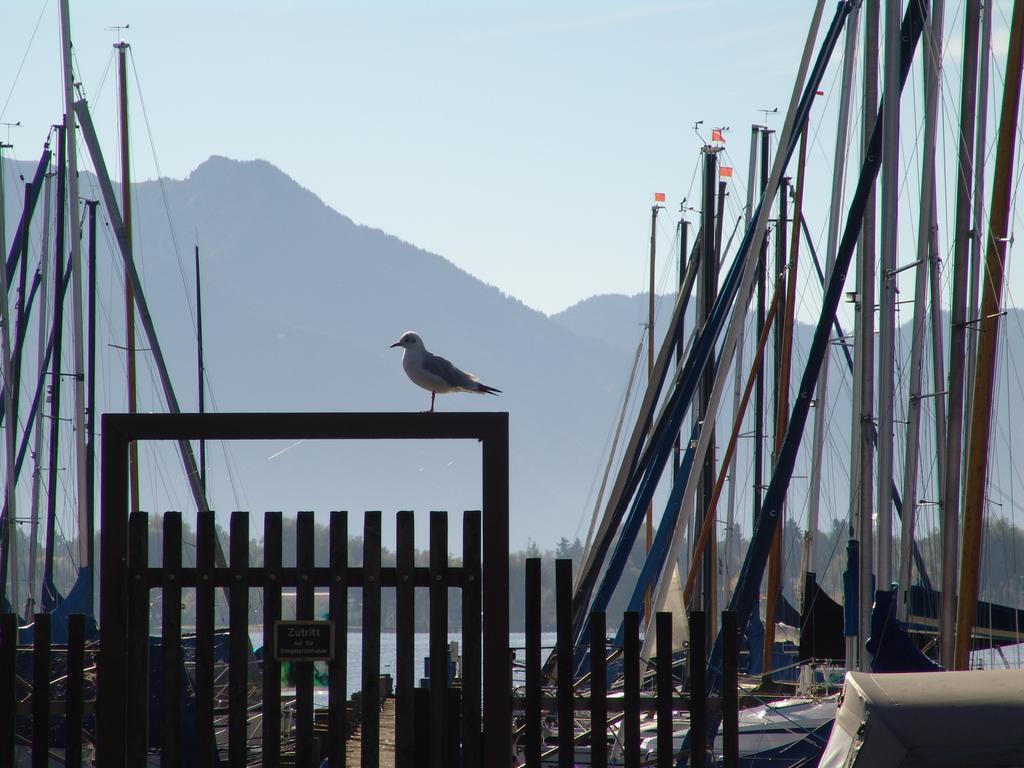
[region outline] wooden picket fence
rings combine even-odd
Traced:
[[[396,631],[394,762],[395,768],[511,766],[517,752],[524,766],[575,766],[578,748],[589,752],[590,765],[605,768],[611,759],[628,768],[641,767],[641,712],[657,716],[657,768],[673,765],[673,713],[690,710],[689,765],[704,766],[710,753],[704,740],[708,715],[724,717],[725,765],[736,764],[736,629],[733,615],[723,614],[723,696],[708,702],[704,696],[706,652],[704,615],[690,614],[688,693],[673,678],[670,616],[658,613],[652,623],[657,649],[653,690],[642,692],[639,615],[624,615],[621,679],[613,696],[608,689],[606,615],[590,616],[590,676],[585,682],[572,680],[571,561],[556,560],[556,655],[553,690],[543,665],[540,560],[526,561],[526,679],[521,694],[513,689],[509,644],[508,437],[506,414],[237,414],[229,416],[107,415],[103,425],[100,648],[93,675],[93,651],[85,647],[82,617],[72,617],[67,647],[50,647],[49,616],[37,616],[33,647],[18,650],[16,617],[0,616],[0,765],[13,764],[16,740],[31,748],[33,766],[46,765],[47,749],[67,750],[69,766],[81,761],[83,741],[95,742],[97,766],[144,765],[158,753],[160,766],[317,766],[324,757],[332,768],[346,765],[345,742],[358,727],[361,768],[379,768],[381,755],[380,644],[382,590],[394,590]],[[316,562],[314,514],[297,513],[294,566],[284,567],[281,512],[263,515],[263,563],[250,562],[250,516],[242,511],[231,514],[226,559],[218,559],[214,513],[202,510],[197,517],[195,558],[184,556],[182,515],[174,511],[162,515],[162,553],[149,552],[149,515],[127,512],[127,446],[134,439],[475,439],[483,444],[483,510],[463,513],[461,563],[449,562],[447,513],[430,512],[429,565],[415,565],[414,513],[396,513],[395,565],[382,565],[382,513],[362,515],[362,563],[348,563],[349,514],[331,512],[327,561]],[[327,664],[327,707],[314,708],[314,662],[294,661],[295,696],[281,694],[281,663],[273,651],[274,626],[282,617],[282,591],[295,591],[295,620],[314,620],[314,594],[324,595],[336,642]],[[361,703],[356,724],[348,710],[347,665],[348,596],[351,589],[361,595]],[[414,643],[417,587],[428,592],[430,677],[427,689],[417,688]],[[448,684],[448,665],[449,589],[461,590],[462,676],[456,687]],[[263,658],[255,661],[249,635],[251,590],[262,599]],[[195,633],[182,634],[182,591],[195,602]],[[31,681],[17,675],[18,654],[31,654]],[[216,594],[226,594],[228,622],[215,622]],[[546,743],[543,725],[549,715],[557,719],[557,742]],[[53,658],[66,658],[67,675],[53,684]],[[159,632],[151,624],[151,600],[160,602]],[[608,752],[611,732],[618,734],[619,753]],[[292,719],[282,729],[283,707]]]
[[[0,766],[16,765],[16,752],[25,747],[32,749],[33,766],[49,766],[48,755],[50,749],[71,768],[83,766],[83,750],[88,740],[83,725],[94,712],[94,694],[86,692],[86,678],[94,664],[95,648],[87,646],[85,631],[86,624],[84,615],[72,614],[68,619],[68,642],[59,646],[51,643],[51,615],[36,614],[33,621],[32,644],[19,648],[17,615],[4,613],[0,617]]]

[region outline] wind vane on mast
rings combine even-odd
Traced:
[[[13,148],[13,145],[10,140],[10,136],[11,128],[20,127],[22,122],[18,121],[16,122],[0,122],[0,127],[6,128],[7,135],[6,137],[6,141],[0,141],[0,147],[5,148]]]
[[[124,25],[114,25],[103,28],[108,31],[113,31],[117,33],[117,43],[120,44],[123,42],[122,34],[124,30],[130,29],[130,24],[126,24]]]

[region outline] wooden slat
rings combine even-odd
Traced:
[[[572,601],[572,562],[568,559],[558,559],[555,563],[556,621],[557,641],[558,756],[559,768],[573,768],[575,751],[574,746],[573,676]]]
[[[363,555],[363,577],[362,634],[362,701],[361,768],[379,768],[379,744],[380,702],[379,691],[381,595],[380,578],[381,546],[381,513],[377,511],[368,511],[364,518]]]
[[[607,768],[607,708],[606,621],[606,614],[602,612],[591,613],[590,620],[591,717],[591,768]]]
[[[129,765],[144,765],[148,744],[149,678],[149,592],[146,573],[148,566],[148,514],[136,511],[129,516],[127,647],[125,665],[128,684],[125,691],[126,707],[126,745]],[[101,654],[103,649],[101,637]]]
[[[447,630],[448,620],[447,589],[444,578],[448,566],[447,539],[447,516],[445,512],[431,511],[430,516],[430,563],[431,579],[429,613],[429,642],[430,664],[429,688],[430,692],[430,723],[431,737],[429,755],[430,768],[449,768],[446,751],[447,741],[445,737],[447,716],[448,648]]]
[[[102,414],[100,431],[102,444],[99,535],[100,539],[100,614],[100,649],[97,662],[97,723],[96,764],[118,766],[124,764],[128,730],[131,720],[128,714],[129,705],[128,666],[129,642],[126,594],[131,594],[124,554],[129,551],[128,447],[132,438],[125,428],[133,417],[119,414]],[[134,681],[136,689],[140,681]]]
[[[229,706],[228,721],[228,758],[230,768],[245,768],[248,756],[247,739],[247,717],[248,699],[247,694],[250,641],[248,634],[248,590],[247,573],[249,562],[248,531],[248,512],[234,511],[230,518],[229,566],[231,585],[229,593],[229,654],[228,695]]]
[[[180,693],[182,688],[181,627],[181,592],[180,579],[182,552],[182,523],[180,512],[166,512],[163,519],[163,566],[161,653],[161,714],[159,726],[161,749],[160,758],[161,768],[176,768],[180,765],[181,715]]]
[[[51,614],[40,613],[34,616],[33,649],[33,667],[31,706],[32,714],[32,768],[49,768],[49,754],[50,681],[51,671]]]
[[[691,708],[690,743],[690,767],[695,768],[703,768],[706,764],[706,736],[707,730],[706,697],[706,617],[703,611],[692,611],[689,615],[690,645],[690,657],[689,661]]]
[[[624,615],[623,662],[624,692],[625,709],[624,714],[624,763],[626,768],[640,768],[640,734],[639,713],[640,650],[639,637],[640,617],[638,612],[626,612]]]
[[[348,562],[348,520],[347,511],[331,511],[330,520],[330,573],[329,616],[334,625],[334,659],[329,665],[328,757],[330,766],[346,767],[345,741],[346,737],[347,659],[347,630],[348,592],[346,579]]]
[[[82,740],[83,702],[85,658],[85,615],[76,613],[68,616],[67,673],[65,695],[65,768],[82,768]]]
[[[467,768],[479,766],[481,761],[480,725],[481,719],[481,512],[477,510],[465,512],[463,520],[463,572],[462,609],[462,652],[463,660],[461,697],[462,719],[462,765]]]
[[[673,721],[672,694],[672,614],[667,612],[656,613],[655,623],[656,637],[657,713],[657,768],[672,768],[674,764],[672,745]]]
[[[541,743],[541,558],[527,558],[525,562],[525,660],[525,756],[527,768],[536,768],[540,765]]]
[[[396,523],[396,566],[398,574],[398,583],[396,589],[396,694],[395,698],[396,768],[414,768],[417,762],[417,755],[422,753],[422,746],[415,743],[415,586],[413,580],[415,553],[414,515],[412,511],[398,511]]]
[[[460,744],[461,726],[461,688],[450,686],[445,689],[446,693],[446,705],[447,721],[444,736],[446,740],[446,754],[451,766],[462,766],[462,753]]]
[[[500,766],[506,764],[512,752],[512,727],[508,649],[509,629],[509,457],[508,413],[497,414],[482,442],[483,500],[483,656],[484,766]]]
[[[16,613],[0,614],[0,765],[14,765],[15,719],[17,690],[16,683],[17,623]]]
[[[196,586],[196,622],[194,687],[196,707],[196,739],[197,747],[196,768],[214,768],[216,747],[213,721],[214,649],[214,607],[215,517],[213,511],[200,511],[197,517]]]
[[[738,636],[736,611],[722,611],[722,692],[723,764],[724,768],[736,768],[739,764],[738,721],[739,713],[738,690]]]
[[[313,768],[314,752],[312,720],[313,716],[313,662],[306,661],[293,664],[296,687],[296,765],[300,768]],[[312,580],[312,572],[314,565],[314,517],[312,511],[300,511],[297,518],[296,561],[299,574],[299,583],[296,589],[296,618],[300,620],[312,620],[314,616],[314,586]]]
[[[281,711],[281,664],[275,659],[273,634],[275,621],[281,618],[281,596],[280,569],[282,562],[282,514],[276,510],[264,514],[264,581],[263,604],[263,653],[262,676],[263,701],[262,712],[262,756],[264,768],[276,768],[280,767],[281,747],[280,731]]]

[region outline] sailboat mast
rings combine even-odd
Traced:
[[[129,46],[127,42],[119,41],[114,45],[118,56],[119,102],[120,157],[121,163],[121,196],[122,214],[128,242],[132,244],[132,214],[127,73],[126,57]],[[131,281],[125,280],[125,343],[127,378],[127,405],[129,413],[137,413],[137,374],[134,296]],[[138,443],[133,441],[129,447],[129,475],[130,511],[140,510],[139,489]]]
[[[873,585],[873,463],[874,447],[870,426],[874,418],[874,330],[876,219],[875,191],[873,187],[867,196],[858,246],[855,337],[856,383],[854,389],[854,401],[852,433],[853,469],[851,473],[852,525],[858,553],[857,626],[856,648],[848,648],[847,668],[862,669],[866,666],[866,652],[864,646],[868,636]],[[879,0],[865,0],[865,19],[862,126],[861,158],[865,161],[869,158],[871,138],[875,125],[878,102],[878,66]]]
[[[88,562],[94,562],[95,500],[95,441],[96,423],[95,419],[96,369],[96,299],[97,229],[97,212],[98,200],[87,200],[89,230],[88,251],[88,327],[87,428],[86,441],[87,491],[85,499],[88,520],[87,537]]]
[[[944,353],[946,349],[943,338],[943,299],[939,273],[941,265],[941,259],[937,226],[933,225],[929,240],[929,282],[931,295],[932,381],[938,400],[934,408],[937,478],[937,507],[940,513],[940,521],[945,515],[944,479],[950,464],[946,450],[947,446],[947,416],[945,395],[938,392],[946,380],[944,365]],[[938,221],[935,185],[933,182],[931,201],[933,223]],[[915,561],[920,555],[914,553]],[[927,580],[922,573],[922,582]]]
[[[899,87],[901,0],[885,0],[885,13],[883,71],[884,95],[889,98],[883,117],[881,200],[881,220],[878,285],[879,291],[879,346],[877,410],[878,416],[877,460],[878,464],[877,503],[877,590],[889,590],[892,582],[892,479],[893,475],[895,347],[897,278],[896,273],[899,178],[899,99],[898,95]]]
[[[958,149],[957,194],[954,219],[952,275],[952,296],[950,310],[950,368],[948,374],[948,422],[946,455],[951,458],[960,456],[963,442],[965,410],[965,365],[952,363],[964,360],[967,334],[968,248],[973,235],[970,231],[971,181],[974,162],[974,146],[979,17],[981,12],[981,0],[968,0],[965,4],[962,87]],[[956,625],[956,593],[961,501],[961,461],[950,461],[947,466],[943,493],[945,504],[941,521],[942,556],[942,582],[939,622],[939,643],[941,664],[950,669],[954,663],[954,629]]]
[[[649,282],[648,321],[647,325],[648,337],[648,383],[652,382],[654,370],[654,355],[655,285],[656,263],[656,228],[658,212],[663,207],[655,203],[651,208],[650,257]],[[650,551],[653,541],[653,504],[649,504],[646,509],[645,526],[645,553]],[[644,627],[648,626],[651,618],[651,593],[648,589],[644,605]]]
[[[679,242],[678,265],[678,277],[677,296],[684,289],[686,266],[686,255],[688,251],[688,244],[689,224],[683,216],[685,201],[680,207],[680,218],[678,224]],[[675,365],[677,372],[683,364],[683,360],[685,344],[685,318],[681,318],[677,329],[675,351]],[[681,433],[677,433],[675,440],[673,462],[673,479],[679,471],[682,451],[682,442],[683,438]]]
[[[38,549],[40,491],[41,493],[43,420],[37,418],[34,435],[34,445],[32,453],[34,465],[32,480],[29,547],[28,593],[25,604],[25,616],[32,616],[36,611],[37,579],[37,559],[34,554]],[[39,368],[38,381],[45,381],[45,364],[44,360],[48,322],[48,311],[50,232],[51,208],[51,185],[52,173],[46,173],[43,186],[44,204],[42,244],[39,270],[40,274],[40,307],[38,315],[37,357]]]
[[[74,364],[73,388],[74,392],[73,426],[75,438],[76,485],[78,506],[78,562],[80,571],[92,568],[88,550],[88,520],[86,498],[85,413],[84,351],[81,239],[81,228],[79,216],[79,189],[77,168],[76,123],[74,108],[74,88],[68,0],[60,0],[61,33],[64,82],[65,136],[67,151],[72,273],[71,282],[72,304],[72,333]]]
[[[858,5],[852,9],[846,24],[846,33],[840,88],[836,138],[833,160],[833,179],[830,200],[825,271],[826,280],[832,270],[838,244],[843,187],[845,178],[852,95],[853,71],[856,57],[860,7]],[[826,354],[823,359],[816,390],[812,451],[809,485],[807,531],[804,538],[801,557],[803,574],[816,572],[817,554],[816,550],[821,493],[821,481],[825,428],[828,417],[828,382],[831,354]],[[839,339],[839,343],[846,344],[846,339]]]
[[[786,231],[789,177],[784,177],[781,182],[778,200],[779,204],[775,230],[775,250],[774,289],[779,297],[779,308],[774,321],[773,348],[773,368],[772,437],[771,464],[773,471],[784,429],[781,423],[780,411],[788,408],[787,398],[782,388],[783,355],[782,350],[785,328],[785,320],[788,310],[786,284]],[[785,509],[781,506],[778,512],[780,519],[774,530],[767,569],[765,608],[763,660],[763,678],[770,681],[774,662],[775,625],[781,589],[781,539],[784,526]]]
[[[711,279],[715,254],[715,194],[714,185],[716,161],[716,153],[710,145],[705,144],[700,151],[702,173],[700,210],[702,238],[699,256],[699,265],[695,319],[695,328],[701,328],[706,324],[711,308],[709,297],[709,283]],[[707,485],[706,461],[698,465],[694,465],[690,472],[696,472],[698,477],[694,508],[690,521],[693,532],[699,531],[708,511],[707,504],[710,489]],[[706,375],[701,374],[698,388],[696,406],[692,416],[695,427],[703,421],[707,412],[708,383]],[[707,595],[705,591],[706,583],[701,570],[702,577],[698,581],[689,606],[690,610],[704,610]],[[691,566],[697,560],[706,561],[707,551],[699,551],[696,532],[689,536],[689,545]]]
[[[702,231],[707,234],[702,241],[696,321],[698,327],[705,326],[712,310],[717,292],[718,253],[717,246],[720,241],[720,223],[716,214],[715,184],[717,176],[717,147],[706,145],[701,150],[703,162],[703,179],[701,205]],[[693,519],[693,530],[698,532],[708,514],[713,514],[711,499],[714,483],[714,434],[712,429],[707,450],[699,469],[700,476]],[[693,550],[693,559],[703,559],[702,576],[690,607],[694,610],[704,610],[711,618],[714,614],[714,586],[713,575],[715,559],[714,536],[708,538],[703,551]],[[707,366],[700,377],[696,416],[697,421],[702,423],[714,416],[709,412],[713,383],[713,367]],[[710,424],[704,423],[704,429],[710,429]]]
[[[974,383],[964,506],[964,524],[958,597],[955,669],[968,669],[973,628],[976,620],[979,579],[979,566],[984,518],[984,499],[988,473],[988,453],[1000,311],[1002,302],[1007,237],[1020,98],[1021,70],[1024,65],[1024,0],[1015,0],[1013,12],[1003,94],[984,277],[979,331],[978,352]]]
[[[30,229],[34,203],[38,190],[33,190],[33,181],[26,181],[24,187],[24,198],[22,222],[25,235],[21,241],[20,267],[18,271],[18,289],[14,314],[15,321],[14,345],[12,351],[12,381],[16,383],[13,389],[13,413],[18,415],[21,390],[23,353],[24,347],[22,341],[26,335],[26,305],[28,296],[27,283],[30,238],[27,236]],[[11,425],[16,433],[19,425],[17,420]]]
[[[990,3],[980,8],[981,29],[980,54],[978,64],[977,106],[974,157],[981,158],[986,157],[988,112],[989,78],[993,9]],[[977,161],[974,165],[974,205],[971,234],[970,253],[970,280],[968,316],[972,322],[978,320],[979,284],[983,243],[985,200],[985,173],[986,163]],[[965,389],[967,402],[971,402],[976,356],[976,332],[967,333],[967,383]],[[967,457],[964,451],[963,459],[965,473]]]
[[[764,366],[757,377],[755,392],[754,464],[753,520],[755,524],[760,511],[763,489],[764,412],[765,389],[764,384]],[[759,335],[765,322],[765,288],[767,257],[767,239],[762,242],[757,269],[757,327]],[[770,137],[772,133],[766,126],[761,126],[761,137],[760,191],[763,200],[768,186]]]
[[[723,558],[723,601],[726,605],[731,598],[733,574],[732,560],[735,549],[735,503],[737,480],[736,459],[734,454],[728,465],[729,485],[727,499],[725,541],[725,554]],[[746,317],[749,310],[750,296],[742,296],[738,301],[738,306],[744,317],[744,322],[740,326],[737,339],[734,373],[733,415],[740,413],[741,394],[743,379]],[[751,126],[746,195],[743,220],[745,229],[749,229],[752,217],[754,193],[755,176],[757,168],[757,155],[759,128],[756,124]]]
[[[56,607],[57,596],[53,580],[53,565],[55,541],[55,523],[58,487],[57,476],[59,464],[58,452],[62,374],[63,306],[62,286],[64,275],[64,254],[66,250],[67,184],[66,143],[64,138],[66,123],[58,127],[58,154],[57,191],[53,289],[53,317],[51,333],[52,354],[50,388],[50,423],[48,447],[49,451],[47,470],[47,508],[41,604],[42,611],[49,611]]]
[[[205,413],[205,372],[203,330],[202,299],[201,275],[200,266],[199,247],[196,243],[194,252],[195,260],[196,296],[197,304],[197,356],[198,402],[199,414]],[[206,447],[205,440],[199,440],[199,461],[200,483],[205,494],[207,477],[206,466]]]
[[[7,563],[10,576],[5,589],[0,589],[0,603],[5,599],[9,588],[9,602],[12,607],[18,606],[18,554],[15,506],[15,476],[17,415],[14,410],[13,392],[16,384],[11,376],[12,368],[10,333],[13,326],[8,299],[8,278],[6,264],[0,266],[0,350],[3,379],[3,397],[5,421],[4,428],[5,465],[4,504],[6,512]],[[0,140],[0,243],[6,248],[3,176],[3,150],[12,146]],[[27,240],[27,231],[23,239]]]
[[[912,548],[915,532],[920,431],[923,370],[925,320],[931,262],[930,255],[936,223],[933,217],[938,90],[940,82],[944,11],[944,0],[935,0],[932,4],[931,26],[924,32],[925,105],[921,187],[912,329],[905,461],[903,466],[901,547],[899,565],[897,613],[900,620],[907,621],[912,573]]]

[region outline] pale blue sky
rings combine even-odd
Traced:
[[[556,312],[591,294],[646,291],[651,193],[667,192],[668,208],[660,220],[659,246],[667,258],[682,198],[699,205],[695,174],[701,142],[691,127],[732,126],[724,162],[734,165],[730,221],[743,201],[750,123],[764,121],[761,108],[786,107],[813,7],[811,0],[678,0],[674,2],[441,2],[234,2],[92,0],[72,4],[72,28],[79,76],[116,171],[115,84],[110,26],[127,23],[138,87],[132,94],[135,179],[153,178],[156,170],[141,107],[141,92],[161,173],[180,179],[212,154],[269,160],[355,222],[375,226],[449,259],[470,273],[544,312]],[[5,8],[0,41],[0,120],[24,123],[10,134],[18,158],[37,158],[48,125],[58,120],[62,107],[56,0],[22,0]],[[821,247],[826,220],[839,68],[833,63],[813,112],[806,215]],[[914,248],[921,98],[919,65],[902,104],[904,125],[901,230],[908,252]],[[959,101],[960,3],[948,7],[941,152],[952,158]],[[999,71],[1005,54],[1006,3],[996,3],[994,47]],[[953,207],[952,167],[940,171],[940,212]],[[1009,300],[1016,304],[1013,287],[1023,276],[1011,262]],[[813,296],[800,312],[805,319],[816,317]],[[659,285],[667,287],[675,275],[660,269]],[[996,99],[1002,86],[998,70],[993,76]]]
[[[416,3],[256,2],[96,2],[72,3],[72,28],[79,74],[114,165],[116,140],[112,45],[117,35],[104,27],[125,24],[162,174],[182,178],[210,154],[267,159],[354,221],[383,229],[447,258],[533,307],[552,313],[595,293],[645,290],[650,196],[656,191],[668,192],[669,214],[663,219],[664,249],[668,249],[679,201],[690,191],[700,142],[691,129],[694,121],[734,126],[729,140],[739,181],[745,174],[749,128],[761,107],[786,106],[812,3],[688,0],[664,3],[439,3],[427,9]],[[48,126],[62,111],[56,2],[26,1],[6,7],[0,41],[0,119],[24,123],[10,134],[16,157],[35,158]],[[156,176],[137,93],[133,93],[135,178]],[[13,77],[28,50],[20,77]]]

